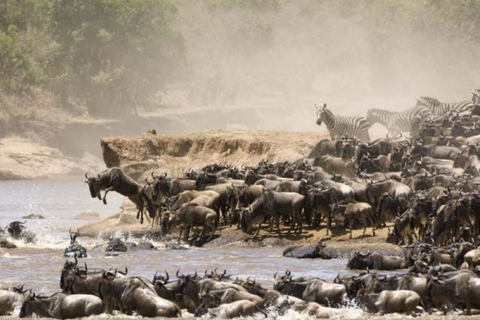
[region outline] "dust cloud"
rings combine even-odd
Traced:
[[[415,96],[431,96],[447,102],[471,99],[470,90],[477,87],[475,69],[478,47],[468,32],[469,21],[453,21],[446,12],[450,9],[429,1],[385,1],[309,0],[287,1],[278,0],[254,1],[183,1],[177,2],[178,27],[184,39],[186,68],[182,94],[176,96],[174,85],[170,94],[163,97],[165,103],[207,106],[228,110],[243,109],[232,116],[226,128],[237,128],[298,131],[320,130],[315,123],[315,110],[312,105],[327,103],[334,113],[346,115],[365,115],[367,109],[375,107],[392,110],[404,110],[416,104]],[[225,128],[212,118],[210,127]]]

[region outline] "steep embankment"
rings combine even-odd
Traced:
[[[129,137],[109,137],[101,140],[104,161],[108,167],[119,166],[135,179],[140,180],[150,175],[151,171],[166,172],[171,176],[181,176],[183,172],[217,162],[226,162],[239,166],[243,164],[252,165],[257,163],[262,159],[267,159],[273,162],[282,161],[294,161],[307,155],[318,141],[327,137],[327,132],[306,132],[302,133],[259,131],[229,131],[220,130],[186,134],[160,135],[151,134]],[[387,227],[376,231],[376,236],[371,238],[369,229],[366,238],[359,240],[363,230],[359,229],[353,232],[354,239],[349,240],[349,234],[344,230],[334,230],[333,235],[327,236],[326,229],[322,227],[321,230],[304,229],[303,235],[277,239],[277,234],[262,230],[261,235],[262,241],[254,245],[267,245],[284,246],[294,244],[316,243],[321,239],[331,239],[336,244],[328,246],[336,253],[346,256],[350,251],[383,246],[387,235]],[[158,236],[159,232],[157,228],[152,230],[149,223],[140,224],[136,217],[136,210],[133,204],[126,198],[119,213],[105,219],[87,224],[80,229],[82,234],[94,236],[101,235],[106,236],[120,232],[133,234],[139,236]],[[217,246],[252,238],[235,228],[221,226],[217,231],[219,237],[207,245]]]
[[[104,160],[107,167],[117,166],[122,168],[129,174],[138,179],[140,173],[155,170],[166,172],[171,176],[179,176],[191,169],[197,169],[211,163],[226,162],[239,166],[243,164],[252,165],[263,159],[267,159],[273,162],[282,161],[294,161],[306,156],[318,141],[327,137],[325,132],[282,132],[260,131],[231,131],[217,130],[187,134],[163,135],[147,134],[131,137],[115,137],[105,138],[101,140],[102,151]]]
[[[102,167],[97,158],[86,153],[82,158],[74,158],[66,156],[58,149],[49,147],[28,139],[14,137],[0,139],[0,180],[15,180],[44,178],[52,176],[75,175],[83,175],[85,171],[91,171],[98,170]]]

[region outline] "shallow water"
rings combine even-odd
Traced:
[[[69,245],[68,231],[59,231],[58,227],[83,225],[86,221],[72,219],[78,214],[86,210],[97,210],[102,218],[117,213],[123,198],[113,193],[109,193],[107,206],[97,199],[91,198],[83,177],[70,177],[54,180],[18,181],[0,182],[0,226],[4,226],[15,220],[21,220],[22,216],[32,213],[38,213],[45,216],[46,220],[29,220],[26,225],[37,233],[37,244],[25,244],[21,241],[15,241],[19,249],[0,249],[0,282],[9,286],[25,283],[25,288],[32,288],[35,292],[49,294],[59,291],[59,280],[64,261],[63,250]],[[166,250],[163,243],[153,243],[160,248],[155,251],[132,251],[120,254],[116,257],[107,257],[98,245],[106,244],[104,240],[79,237],[78,242],[87,247],[89,257],[79,261],[87,263],[89,267],[114,268],[122,270],[127,266],[131,275],[141,276],[151,279],[156,271],[163,272],[167,270],[173,279],[176,270],[180,268],[181,272],[192,273],[196,270],[200,273],[217,268],[226,270],[235,277],[245,278],[249,276],[264,284],[268,288],[272,288],[273,276],[276,271],[284,272],[287,268],[296,276],[316,276],[330,281],[338,274],[351,274],[345,269],[346,259],[321,260],[284,258],[282,254],[283,248],[250,248],[231,245],[219,248],[211,248],[205,249],[193,247],[188,250]],[[340,318],[362,318],[366,315],[356,307],[345,308]],[[281,318],[288,319],[307,319],[307,317],[291,312]],[[280,318],[273,313],[270,318]]]

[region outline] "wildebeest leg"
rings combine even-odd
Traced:
[[[257,229],[257,230],[254,235],[254,237],[255,239],[258,235],[261,227],[261,223],[259,223]]]
[[[184,240],[185,243],[188,243],[188,240],[191,226],[190,225],[186,225],[185,227]]]
[[[184,226],[180,227],[179,230],[178,243],[180,243],[181,237],[184,230]]]
[[[103,202],[106,206],[107,203],[106,198],[106,196],[108,192],[113,190],[113,187],[109,187],[111,188],[107,188],[105,191],[103,198]]]
[[[138,207],[136,208],[138,209],[136,219],[139,219],[140,217],[140,223],[143,224],[143,207],[138,208]]]
[[[278,233],[279,238],[281,238],[280,222],[279,219],[280,221],[280,217],[278,214],[277,217],[276,216],[275,221]]]
[[[352,231],[354,222],[353,219],[350,221],[350,225],[349,223],[350,234],[349,239],[352,239]],[[365,228],[364,231],[365,233]]]
[[[372,236],[375,236],[375,225],[373,220],[370,215],[368,218],[369,222],[370,221],[372,229]]]
[[[326,226],[327,230],[326,235],[328,236],[329,234],[329,230],[331,233],[332,223],[332,218],[330,213],[327,213],[327,221]]]

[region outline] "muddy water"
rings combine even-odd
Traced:
[[[0,226],[4,226],[14,220],[21,220],[22,216],[32,213],[38,213],[45,216],[46,220],[27,220],[27,226],[36,232],[38,239],[36,244],[25,244],[21,241],[14,241],[20,249],[11,250],[1,249],[0,256],[2,264],[0,271],[0,280],[7,283],[26,283],[35,290],[51,293],[58,290],[59,272],[65,260],[62,255],[64,249],[68,244],[68,231],[59,231],[60,227],[81,225],[86,222],[73,219],[78,214],[86,210],[97,210],[102,218],[118,211],[122,198],[112,192],[108,195],[108,206],[95,199],[91,199],[83,177],[65,179],[29,181],[0,182]],[[252,276],[266,283],[272,282],[273,275],[276,271],[289,269],[297,275],[321,276],[326,279],[332,279],[339,273],[349,273],[345,270],[346,260],[296,260],[282,257],[282,248],[247,248],[233,245],[213,249],[191,248],[187,250],[166,250],[163,243],[153,243],[159,249],[155,251],[135,251],[123,253],[116,257],[107,257],[103,251],[102,245],[106,242],[101,239],[79,238],[79,242],[89,249],[89,257],[84,260],[90,266],[107,268],[114,267],[123,268],[127,266],[131,274],[143,276],[149,278],[157,271],[167,270],[173,275],[178,268],[186,272],[202,272],[206,269],[227,269],[228,273],[240,277]]]
[[[64,179],[29,181],[0,182],[0,226],[4,226],[14,220],[20,220],[22,216],[32,213],[38,213],[45,216],[46,220],[29,220],[26,225],[37,233],[37,244],[26,244],[20,241],[15,241],[19,249],[0,249],[0,284],[9,286],[25,283],[27,288],[31,288],[36,292],[48,294],[59,291],[59,275],[64,262],[63,251],[68,244],[68,232],[63,227],[81,225],[86,222],[73,219],[76,215],[86,210],[96,210],[104,217],[117,212],[122,200],[120,196],[113,193],[109,194],[108,205],[104,205],[100,200],[91,199],[83,177],[73,177]],[[282,248],[249,248],[233,245],[217,248],[190,248],[186,250],[167,250],[164,243],[153,243],[159,250],[151,251],[134,251],[122,253],[115,257],[107,257],[102,247],[105,243],[103,239],[79,238],[79,242],[87,247],[89,257],[80,261],[87,263],[89,267],[114,268],[123,269],[127,265],[130,275],[142,276],[151,279],[155,272],[167,270],[173,279],[176,270],[180,268],[184,273],[202,272],[206,269],[225,269],[235,277],[245,278],[249,276],[271,288],[273,283],[273,274],[277,271],[291,270],[295,276],[317,276],[331,281],[338,273],[347,275],[351,271],[345,270],[346,260],[300,260],[282,257]],[[353,306],[343,309],[341,318],[364,318],[367,316],[359,309]],[[290,319],[308,319],[296,313],[290,312],[283,318]],[[278,319],[277,315],[273,314],[269,318]]]

